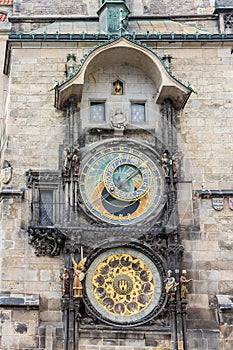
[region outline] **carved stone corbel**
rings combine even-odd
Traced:
[[[64,246],[66,238],[66,237],[60,230],[55,228],[29,227],[28,229],[29,239],[28,241],[31,246],[35,249],[35,255],[40,256],[48,255],[49,256],[55,256],[59,255]]]

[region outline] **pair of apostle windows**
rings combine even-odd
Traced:
[[[96,102],[96,101],[90,103],[90,118],[91,122],[96,123],[104,122],[106,119],[105,103],[104,101],[100,101]],[[145,122],[145,102],[131,102],[130,109],[130,122],[133,124],[141,123]]]

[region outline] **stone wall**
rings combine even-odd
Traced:
[[[177,15],[190,14],[188,15],[197,14],[212,14],[214,10],[214,0],[189,0],[185,1],[179,0],[176,1],[164,0],[153,1],[149,0],[142,0],[144,14],[163,15]]]
[[[202,184],[208,189],[232,188],[231,168],[228,149],[233,147],[231,134],[233,90],[231,85],[232,59],[229,46],[221,47],[192,46],[184,44],[183,48],[172,46],[166,48],[172,56],[171,68],[179,77],[190,81],[197,93],[192,95],[184,111],[178,117],[179,140],[180,148],[186,155],[190,171],[185,173],[187,180],[193,180],[193,190],[201,189]],[[11,161],[14,171],[12,186],[25,187],[24,171],[30,168],[57,168],[59,143],[63,142],[64,134],[64,117],[62,111],[56,111],[53,106],[53,92],[49,91],[55,79],[62,79],[67,48],[54,49],[50,48],[26,48],[13,50],[13,63],[10,76],[11,84],[9,92],[10,101],[9,105],[8,146],[5,156]],[[230,293],[232,289],[232,273],[231,269],[232,259],[232,232],[231,221],[232,213],[226,201],[223,211],[217,212],[212,208],[210,199],[200,199],[194,196],[194,203],[200,214],[194,219],[191,209],[182,216],[181,224],[189,225],[190,229],[184,231],[183,236],[185,266],[193,280],[190,286],[188,324],[189,328],[216,328],[215,314],[210,304],[211,297],[217,293]],[[58,277],[62,263],[61,259],[54,260],[35,257],[27,242],[26,232],[19,230],[23,223],[27,225],[29,214],[27,210],[30,201],[27,192],[24,201],[17,203],[11,199],[2,201],[2,230],[4,227],[3,244],[4,250],[2,256],[2,289],[17,292],[36,292],[40,289],[41,299],[40,320],[44,322],[59,322],[61,315],[59,310],[60,284]],[[85,50],[77,49],[76,53],[80,58]],[[192,228],[194,220],[198,221],[199,229]],[[165,48],[157,48],[162,52]],[[190,196],[188,203],[192,203]]]
[[[79,346],[79,350],[119,350],[117,349],[126,350],[158,350],[156,349],[170,350],[170,336],[165,334],[160,334],[155,332],[147,333],[136,331],[119,332],[115,331],[110,332],[104,331],[94,331],[96,332],[85,330],[80,333],[81,338]]]
[[[131,15],[173,15],[180,15],[213,14],[214,10],[214,0],[189,0],[185,1],[179,0],[176,1],[164,0],[153,1],[149,0],[126,0],[126,4],[129,8],[131,12]],[[86,1],[64,1],[58,0],[55,2],[51,0],[48,7],[48,1],[44,0],[14,0],[14,14],[29,15],[61,15],[96,16],[99,8],[99,1],[90,0]]]
[[[0,131],[1,129],[0,138],[0,162],[2,165],[3,159],[2,160],[3,152],[6,142],[6,130],[5,123],[7,116],[6,104],[7,102],[7,96],[8,78],[3,74],[4,60],[7,36],[8,31],[4,32],[1,31],[1,27],[2,23],[0,21],[0,52],[2,52],[2,54],[0,57],[0,66],[1,70],[0,75]],[[4,29],[7,28],[10,30],[10,26],[8,25],[7,27],[3,25]]]
[[[193,329],[218,328],[218,321],[216,301],[216,292],[222,294],[232,293],[232,211],[229,207],[228,196],[224,200],[224,208],[220,211],[216,211],[212,206],[211,198],[200,198],[195,191],[199,189],[232,189],[232,167],[226,160],[226,155],[233,146],[230,129],[232,122],[232,112],[233,90],[231,86],[233,61],[230,49],[227,45],[223,47],[212,46],[192,49],[182,49],[182,58],[179,59],[179,50],[170,50],[174,56],[171,67],[180,75],[184,74],[192,84],[197,93],[192,95],[183,113],[178,117],[178,126],[190,160],[193,191],[194,222],[197,226],[190,227],[183,234],[183,242],[185,249],[184,264],[193,280],[189,287],[190,291],[188,313],[188,327]],[[228,342],[217,340],[219,333],[206,331],[201,338],[198,330],[191,332],[190,339],[191,349],[227,349],[232,346],[231,337],[232,331],[226,326],[225,333],[229,338]]]
[[[35,47],[30,49],[30,58],[28,55],[28,49],[18,50],[13,51],[14,63],[11,70],[11,84],[9,92],[10,102],[8,111],[9,115],[8,128],[8,146],[5,157],[11,159],[14,170],[13,185],[25,187],[25,176],[24,172],[30,167],[37,169],[58,168],[58,162],[57,156],[58,152],[58,145],[63,140],[64,126],[64,116],[61,111],[57,111],[54,107],[54,94],[52,90],[55,80],[56,75],[59,80],[64,78],[64,71],[66,54],[68,50],[61,51],[61,57],[57,57],[57,49],[51,49],[41,50]]]
[[[0,222],[1,244],[0,286],[1,290],[0,297],[0,317],[1,321],[0,334],[0,347],[4,350],[13,349],[11,350],[20,349],[43,347],[49,336],[46,332],[47,323],[52,324],[55,330],[58,334],[54,336],[53,343],[58,342],[59,337],[61,338],[63,334],[58,332],[62,328],[61,321],[60,300],[61,292],[61,283],[59,283],[59,277],[63,262],[61,258],[53,258],[37,257],[28,243],[28,235],[26,231],[20,228],[25,222],[25,217],[27,217],[27,207],[28,203],[27,199],[23,200],[19,198],[6,198],[1,200],[0,205]],[[62,349],[62,341],[61,339],[57,349]]]
[[[192,94],[185,108],[177,117],[177,121],[179,146],[184,155],[183,162],[184,183],[180,186],[180,214],[184,249],[184,265],[193,281],[189,286],[188,311],[189,345],[192,350],[218,350],[219,345],[225,350],[232,348],[231,328],[221,325],[219,335],[215,294],[231,294],[233,289],[232,274],[232,248],[233,244],[232,231],[232,213],[226,197],[222,212],[213,209],[210,198],[200,198],[195,191],[202,189],[232,189],[232,153],[233,146],[232,131],[233,90],[232,81],[233,73],[232,44],[169,44],[165,43],[156,47],[161,54],[167,53],[172,55],[171,70],[184,81],[189,81],[197,93]],[[7,102],[4,89],[0,91],[1,112],[7,120],[7,140],[4,158],[11,162],[13,169],[13,179],[10,186],[17,189],[25,188],[25,171],[29,169],[55,169],[59,167],[58,157],[60,144],[64,142],[65,128],[65,116],[63,111],[59,111],[54,108],[54,93],[51,89],[55,82],[63,79],[67,53],[72,49],[79,60],[92,44],[69,44],[25,43],[20,47],[15,46],[12,50],[12,63],[9,78],[9,88]],[[24,198],[3,198],[0,204],[1,258],[1,287],[2,291],[18,294],[25,293],[40,294],[39,311],[26,310],[20,311],[2,307],[0,313],[3,322],[1,328],[1,349],[19,349],[29,347],[49,347],[49,343],[61,335],[61,315],[60,308],[61,286],[59,274],[63,264],[63,256],[54,258],[36,257],[28,241],[26,229],[30,218],[30,190],[26,190]],[[139,337],[137,341],[118,337],[105,339],[99,335],[95,338],[83,332],[79,350],[109,349],[136,350],[140,349],[153,350],[159,347],[168,348],[167,339],[152,343]],[[15,15],[20,8],[22,14],[50,14],[70,12],[85,15],[88,9],[86,2],[68,3],[56,2],[56,7],[47,7],[44,11],[45,1],[17,1],[15,5]],[[211,13],[212,1],[195,1],[182,2],[182,13]],[[142,6],[150,8],[149,13],[158,14],[161,2],[144,1]],[[8,77],[1,75],[2,87],[7,88]],[[167,15],[170,10],[163,2],[163,8]],[[3,51],[5,46],[5,36],[0,44]],[[172,10],[177,12],[181,8],[173,6]],[[37,330],[39,322],[46,325]],[[55,328],[49,328],[48,321],[53,324]],[[60,342],[55,349],[62,348]]]
[[[43,16],[50,15],[70,15],[74,14],[78,16],[82,16],[89,15],[88,7],[90,4],[90,2],[82,1],[63,1],[59,0],[55,2],[51,0],[48,7],[48,1],[44,0],[38,0],[40,1],[32,0],[15,0],[14,3],[14,14],[17,15],[17,14],[30,16],[31,14],[38,16],[45,15]],[[97,12],[98,7],[96,0],[94,6]]]
[[[98,33],[104,31],[96,20],[98,19],[99,1],[94,1],[74,2],[68,1],[64,2],[60,1],[52,2],[47,6],[48,2],[44,0],[39,1],[31,0],[19,0],[14,1],[13,14],[13,32],[31,32],[40,31],[40,27],[42,33],[52,29],[50,25],[56,17],[73,19],[71,28],[68,21],[66,26],[60,22],[54,23],[53,29],[59,32],[67,30],[66,33],[71,33],[75,31],[89,33]],[[166,29],[169,33],[177,31],[177,26],[172,26],[172,21],[159,29],[155,23],[153,24],[148,21],[137,25],[137,18],[143,16],[144,20],[152,17],[156,20],[158,18],[176,19],[176,22],[179,17],[179,24],[190,25],[191,32],[201,30],[212,33],[219,33],[219,16],[215,13],[214,0],[207,0],[203,1],[189,0],[185,2],[181,1],[174,1],[175,6],[171,5],[171,2],[167,0],[160,1],[136,0],[130,0],[125,2],[130,10],[128,31],[132,33],[139,30],[161,32]],[[185,34],[189,28],[183,28]],[[20,18],[19,22],[15,21],[18,16]],[[77,18],[83,19],[84,21],[77,21]],[[26,17],[26,21],[21,19]],[[89,21],[94,19],[95,17],[95,21]],[[174,24],[178,25],[178,21]]]
[[[0,333],[2,337],[1,346],[2,349],[14,349],[19,348],[21,349],[30,347],[31,348],[35,348],[38,343],[37,329],[39,324],[38,313],[33,310],[31,311],[19,309],[20,310],[12,310],[12,306],[10,309],[1,309],[0,313],[1,321],[1,328]]]

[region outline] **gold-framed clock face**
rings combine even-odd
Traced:
[[[134,142],[128,143],[122,140],[113,144],[108,142],[98,145],[85,155],[81,162],[79,181],[79,190],[83,204],[88,212],[94,217],[103,222],[114,225],[126,225],[135,224],[141,222],[150,216],[160,212],[164,204],[164,177],[159,163],[156,157],[143,150]]]
[[[88,298],[91,311],[103,321],[124,326],[129,326],[142,323],[155,316],[161,309],[164,302],[163,286],[161,273],[155,263],[151,258],[134,248],[116,247],[108,250],[100,254],[90,265],[86,273],[85,286],[85,298]]]

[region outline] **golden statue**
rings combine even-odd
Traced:
[[[72,256],[73,267],[74,265],[74,270],[73,279],[74,277],[73,284],[73,296],[76,297],[81,298],[82,296],[82,282],[84,279],[85,275],[84,271],[85,267],[85,263],[87,259],[88,258],[83,258],[78,264]]]
[[[122,85],[121,85],[119,81],[117,81],[114,87],[115,94],[119,95],[123,93]]]
[[[181,299],[187,299],[188,291],[188,283],[192,281],[192,279],[187,279],[186,274],[187,276],[187,272],[186,270],[182,270],[182,274],[180,278],[181,295]]]

